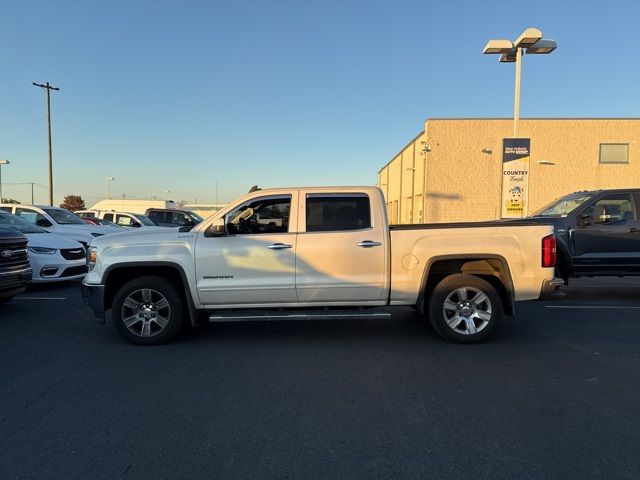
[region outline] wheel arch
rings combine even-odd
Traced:
[[[461,273],[477,276],[487,281],[496,289],[502,301],[503,312],[510,316],[515,316],[515,291],[511,274],[507,260],[502,256],[495,254],[462,254],[458,255],[446,255],[433,257],[428,261],[423,274],[418,301],[418,307],[423,313],[430,293],[441,280],[450,275]]]
[[[112,303],[117,291],[127,282],[135,278],[144,276],[153,275],[168,279],[176,286],[186,306],[185,312],[189,315],[189,319],[192,326],[198,326],[198,320],[197,310],[189,289],[189,283],[185,272],[181,265],[173,262],[155,261],[157,262],[129,262],[116,264],[107,268],[104,275],[105,294],[104,299],[104,311],[108,310],[112,307]]]

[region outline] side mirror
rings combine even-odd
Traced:
[[[52,223],[48,220],[44,218],[41,218],[36,221],[36,225],[42,227],[51,227],[52,225]]]
[[[592,223],[592,216],[588,214],[584,213],[578,216],[578,226],[586,226]]]
[[[205,232],[205,237],[221,237],[227,234],[224,218],[217,218],[208,226]]]

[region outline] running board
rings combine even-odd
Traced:
[[[391,319],[391,314],[387,312],[373,312],[369,313],[365,312],[332,310],[328,311],[290,312],[258,311],[241,311],[210,314],[209,321],[211,323],[246,321],[262,321],[313,320],[344,319]]]

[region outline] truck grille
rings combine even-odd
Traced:
[[[68,260],[72,260],[85,259],[86,257],[86,253],[84,249],[80,247],[72,249],[61,249],[61,254],[64,258]]]
[[[4,271],[8,271],[29,266],[27,248],[27,240],[15,240],[13,241],[6,241],[4,242],[0,241],[0,269]]]

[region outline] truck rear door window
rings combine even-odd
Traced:
[[[364,194],[308,194],[306,200],[306,232],[358,230],[371,228],[371,214],[369,197]]]

